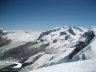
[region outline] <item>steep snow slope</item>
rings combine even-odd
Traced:
[[[82,59],[88,59],[95,58],[96,56],[96,28],[93,28],[89,30],[90,34],[90,36],[86,38],[83,42],[85,43],[89,41],[89,39],[92,39],[86,47],[82,50],[76,55],[73,57],[73,61],[75,58]],[[88,35],[87,34],[87,36],[88,36]],[[94,38],[92,38],[92,37],[93,37]]]
[[[91,29],[89,30],[83,34],[80,38],[75,44],[72,48],[73,48],[73,51],[68,54],[70,55],[68,55],[62,59],[57,62],[58,63],[68,62],[72,61],[83,60],[89,59],[93,57],[95,57],[95,52],[93,55],[93,49],[92,51],[93,47],[90,47],[94,44],[93,43],[96,39],[96,30],[93,30]]]

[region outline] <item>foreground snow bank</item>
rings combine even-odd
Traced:
[[[96,59],[89,59],[91,60],[86,60],[73,62],[65,63],[57,65],[54,65],[52,66],[39,69],[38,70],[30,71],[28,72],[96,72]]]

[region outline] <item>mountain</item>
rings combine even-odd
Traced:
[[[91,29],[90,29],[81,36],[77,42],[75,46],[74,44],[74,48],[73,46],[74,49],[71,53],[62,60],[59,62],[65,61],[63,60],[67,60],[64,62],[75,61],[80,60],[84,60],[92,58],[93,56],[96,57],[94,56],[95,54],[93,50],[93,49],[95,46],[93,48],[93,45],[95,45],[96,33],[96,27],[95,29],[93,28]],[[94,43],[95,44],[93,44],[93,43]]]
[[[81,36],[72,48],[73,48],[75,49],[66,56],[57,62],[58,64],[58,65],[56,64],[51,66],[38,69],[33,71],[28,71],[31,72],[96,72],[96,29],[95,27],[90,29]]]
[[[4,36],[8,37],[6,38],[11,40],[11,42],[10,43],[1,47],[0,48],[0,59],[2,60],[7,59],[11,57],[14,59],[19,59],[19,63],[23,64],[22,65],[22,66],[19,70],[19,72],[28,72],[33,70],[38,69],[36,72],[43,72],[42,69],[43,67],[46,67],[49,69],[52,68],[49,66],[54,66],[54,64],[56,68],[60,65],[56,65],[58,64],[62,65],[60,66],[61,68],[70,66],[69,68],[70,68],[76,66],[75,62],[76,62],[79,69],[79,67],[83,66],[78,64],[83,62],[85,63],[84,65],[88,64],[86,62],[85,64],[86,60],[88,62],[92,62],[90,64],[94,63],[95,61],[96,60],[92,58],[95,58],[96,54],[95,50],[96,36],[96,28],[94,27],[93,27],[89,29],[85,29],[81,27],[79,27],[73,26],[75,27],[67,26],[63,26],[65,27],[60,27],[56,28],[43,32],[34,32],[15,30],[8,30],[7,34]],[[72,67],[71,62],[75,65]],[[40,69],[42,70],[39,71],[39,68]],[[93,62],[90,61],[94,60]],[[68,72],[70,71],[65,71]],[[6,69],[5,67],[4,69]],[[45,69],[47,68],[44,68]]]
[[[87,29],[76,27],[59,27],[61,28],[57,28],[46,31],[41,33],[39,37],[37,39],[36,44],[31,46],[30,49],[34,49],[36,50],[37,48],[37,52],[34,53],[37,53],[32,56],[26,61],[24,62],[26,63],[28,62],[33,63],[28,66],[24,68],[22,69],[24,70],[21,70],[26,72],[26,69],[31,69],[29,68],[34,69],[36,69],[42,67],[51,65],[57,63],[57,61],[61,60],[63,58],[70,53],[73,49],[70,47],[74,45],[74,43],[76,43],[81,36],[86,30]],[[73,33],[74,31],[75,35]],[[72,34],[71,32],[72,30]]]

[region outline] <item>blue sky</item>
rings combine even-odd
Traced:
[[[37,30],[44,30],[56,27],[60,26],[59,27],[67,25],[76,26],[91,27],[89,26],[96,25],[96,0],[0,0],[0,27],[3,27],[9,29],[20,29]]]

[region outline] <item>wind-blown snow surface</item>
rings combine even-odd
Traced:
[[[90,59],[92,60],[87,60],[74,62],[64,63],[56,65],[54,65],[49,67],[45,67],[37,70],[31,71],[28,72],[96,72],[96,59]]]

